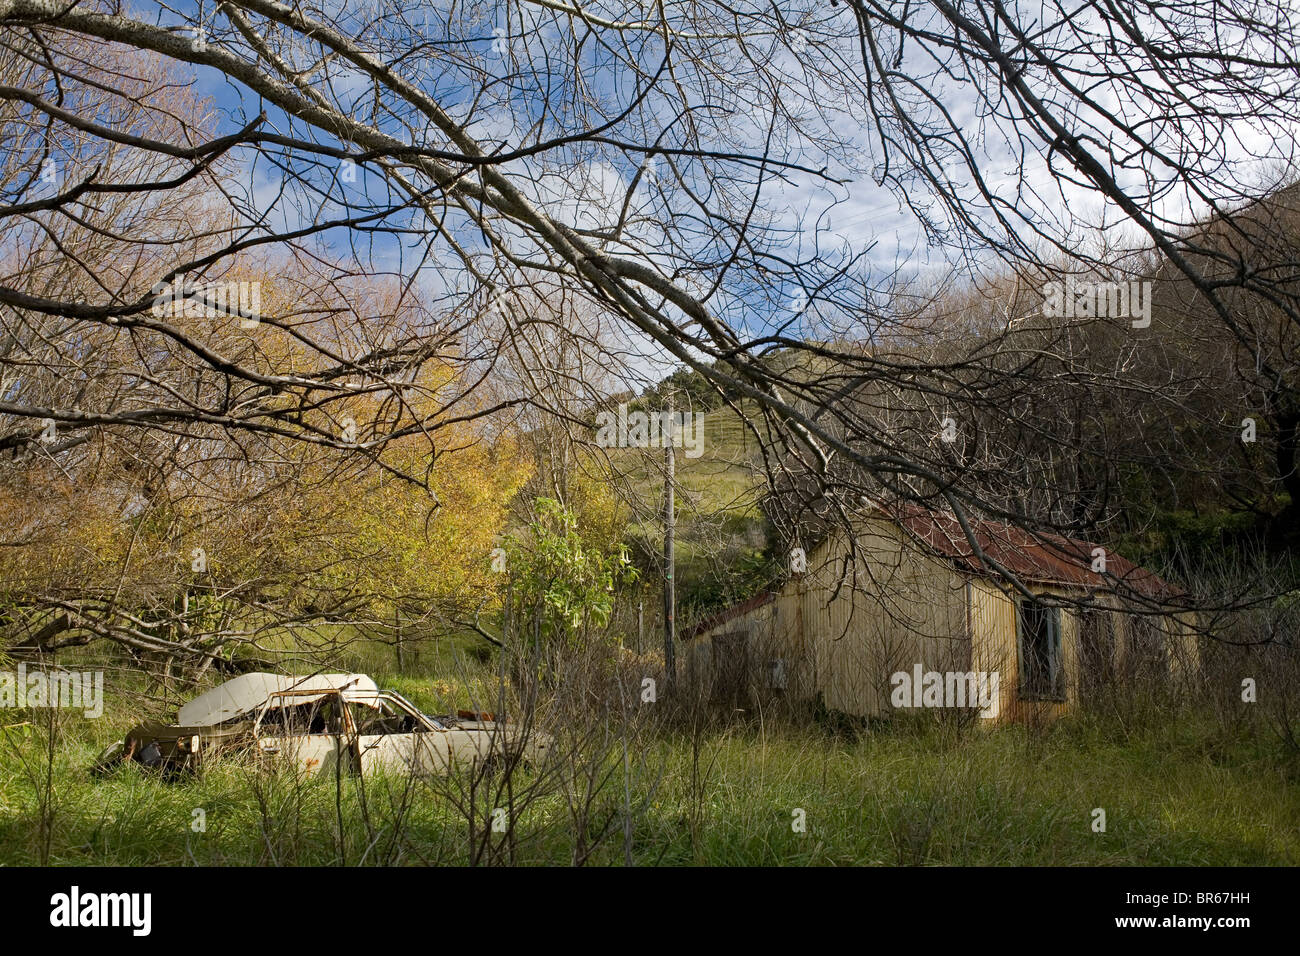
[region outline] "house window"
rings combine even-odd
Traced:
[[[1041,700],[1065,700],[1065,676],[1061,643],[1061,609],[1036,600],[1024,600],[1019,604],[1017,618],[1020,695],[1022,699]]]

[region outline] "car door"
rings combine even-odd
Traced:
[[[308,775],[324,772],[334,772],[342,757],[344,770],[350,768],[353,762],[348,756],[347,737],[343,723],[343,700],[338,692],[322,693],[318,691],[302,692],[288,691],[272,695],[260,713],[254,731],[257,747],[260,754],[276,763],[289,765]]]
[[[437,727],[404,700],[392,694],[382,693],[349,699],[349,713],[355,731],[362,773],[381,771],[399,773],[446,774],[452,766],[485,757],[489,751],[482,748],[488,744],[487,735]]]
[[[349,698],[347,706],[362,774],[369,774],[381,771],[396,773],[409,773],[417,760],[418,743],[424,729],[423,722],[383,694],[370,694]]]

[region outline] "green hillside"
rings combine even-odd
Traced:
[[[771,575],[768,525],[758,505],[764,486],[761,457],[754,432],[731,407],[722,406],[701,413],[702,450],[697,457],[689,457],[683,448],[676,452],[677,569],[679,612],[683,622],[744,597],[765,584]],[[628,533],[642,559],[649,563],[661,553],[665,461],[662,449],[612,449],[609,459],[620,479],[620,486],[632,505],[634,517]],[[746,404],[739,406],[742,415],[751,411]]]

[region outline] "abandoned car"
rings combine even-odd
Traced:
[[[379,770],[420,774],[447,774],[458,768],[492,769],[508,758],[540,763],[551,739],[539,731],[528,733],[489,714],[425,715],[398,693],[379,689],[372,679],[363,674],[323,674],[301,678],[252,672],[223,683],[179,708],[176,724],[144,723],[102,753],[94,768],[102,773],[127,760],[170,775],[200,768],[204,762],[224,753],[250,751],[269,762],[286,762],[308,774],[342,772],[368,774]]]

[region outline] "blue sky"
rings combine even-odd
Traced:
[[[879,281],[899,269],[943,283],[960,257],[954,246],[933,243],[896,192],[877,182],[885,159],[874,127],[835,83],[835,68],[852,71],[857,48],[842,10],[806,3],[781,6],[785,17],[806,27],[807,46],[788,34],[751,37],[750,43],[767,57],[764,79],[780,78],[779,100],[807,124],[811,137],[778,139],[774,152],[787,160],[827,170],[831,180],[796,171],[764,185],[759,219],[768,225],[769,251],[792,260],[856,261],[861,282]],[[441,1],[402,8],[443,54],[402,69],[483,140],[514,148],[529,125],[544,121],[546,137],[581,125],[543,117],[546,96],[573,94],[578,85],[609,114],[632,101],[634,87],[615,53],[589,45],[577,73],[563,56],[552,58],[564,40],[555,20],[537,3],[455,5],[457,19],[446,22],[451,3]],[[1046,224],[1065,242],[1094,245],[1101,236],[1119,246],[1143,243],[1135,228],[1088,190],[1052,179],[1040,143],[1018,139],[1004,119],[979,113],[968,77],[934,78],[909,106],[934,112],[933,96],[974,149],[980,171],[1001,198]],[[507,168],[515,183],[534,203],[570,225],[603,226],[636,172],[641,158],[612,149],[563,148],[545,157],[515,160]],[[769,274],[732,272],[709,305],[738,327],[759,335],[783,327],[789,335],[808,331],[813,312],[797,315],[803,296],[793,274],[783,274],[773,258]],[[760,149],[766,134],[767,112],[743,108],[761,86],[738,60],[733,90],[680,66],[675,79],[696,92],[706,147]],[[372,268],[408,274],[430,250],[434,257],[419,281],[435,296],[449,287],[465,290],[472,284],[454,268],[450,247],[425,235],[368,238],[364,257]],[[255,205],[280,225],[298,225],[315,212],[328,219],[343,207],[289,186],[274,165],[246,158],[242,173]],[[645,204],[648,221],[630,235],[639,240],[636,256],[669,269],[664,230],[681,229],[695,209],[678,194],[664,201],[644,188],[634,201]],[[223,114],[221,133],[235,129],[265,107],[253,95],[202,69],[197,82]],[[1222,144],[1203,144],[1263,169],[1268,163],[1250,157],[1286,153],[1274,131],[1243,125],[1225,130]],[[316,169],[312,181],[353,203],[384,199],[388,188],[380,178],[361,173],[354,184],[338,182],[335,168]],[[634,119],[672,145],[677,122],[665,101],[643,108]],[[1126,100],[1124,89],[1100,89],[1096,96],[1103,110],[1139,120],[1145,104]],[[347,0],[338,6],[340,22],[360,30],[371,19],[377,0]],[[1201,210],[1175,189],[1152,204],[1172,219],[1188,220]],[[631,54],[645,67],[656,64],[664,49],[660,38],[636,31]],[[364,102],[367,88],[359,74],[340,76],[332,95]],[[703,259],[720,252],[712,240],[678,231],[672,237]],[[479,232],[463,219],[449,223],[459,242],[472,251],[485,250]],[[320,133],[269,109],[269,127],[321,140]],[[941,167],[958,195],[972,196],[969,172],[959,163]],[[922,75],[934,65],[914,46],[903,50],[902,71]],[[950,225],[922,187],[908,186],[912,201],[931,206],[940,233]],[[826,153],[813,144],[818,135],[837,136],[846,149]],[[421,217],[402,212],[391,219],[393,226],[427,226]],[[806,82],[804,62],[830,66],[827,76]],[[612,16],[636,9],[626,3],[586,6]],[[699,166],[683,170],[692,189],[707,188]],[[1140,187],[1148,170],[1117,170],[1129,185]],[[386,132],[411,138],[391,116],[381,124]],[[1068,118],[1084,128],[1100,119],[1081,112]],[[522,79],[508,80],[508,63],[522,65]],[[510,240],[528,249],[527,238],[503,227]],[[340,251],[349,237],[335,234],[326,238]],[[632,140],[635,132],[626,124],[612,132]],[[193,16],[199,6],[189,2],[175,8]],[[478,68],[494,81],[484,91]]]

